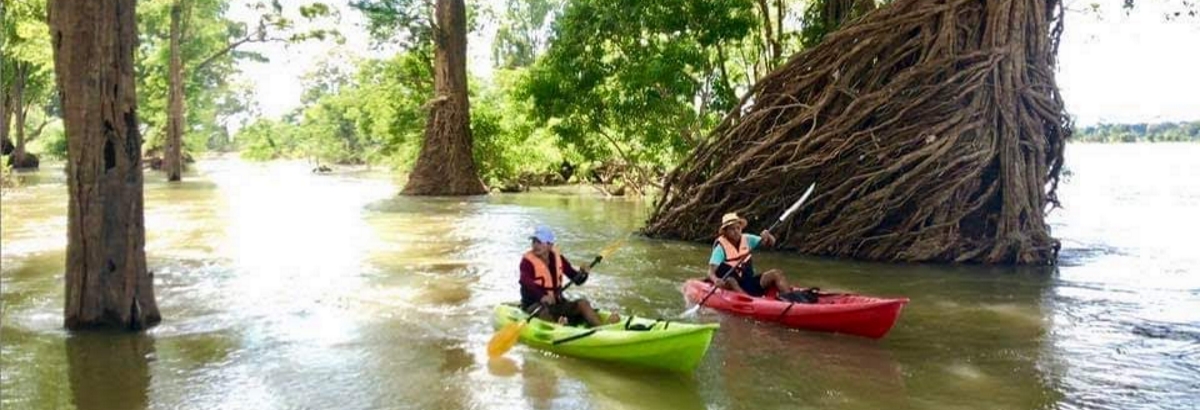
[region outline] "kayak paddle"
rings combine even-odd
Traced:
[[[816,182],[813,182],[801,197],[793,205],[786,209],[784,213],[766,230],[769,231],[773,229],[780,223],[784,221],[794,213],[806,200],[814,190]],[[685,311],[681,316],[693,316],[714,293],[719,287],[714,283],[711,290],[707,293],[705,297],[701,299],[699,303]],[[740,269],[742,265],[748,259],[744,259],[733,268],[727,271],[720,279],[724,280],[732,273]]]
[[[495,333],[487,345],[488,357],[493,359],[503,355],[515,345],[524,326],[534,319],[546,305],[539,303],[537,307],[530,313],[527,319],[508,324]],[[598,264],[605,258],[621,246],[624,241],[624,237],[612,243],[604,248],[599,255],[594,258],[588,266],[589,270]],[[559,290],[559,295],[576,282],[571,280]]]

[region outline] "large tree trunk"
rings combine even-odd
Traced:
[[[136,41],[135,0],[50,0],[49,20],[53,42],[56,78],[60,93],[68,145],[68,240],[66,261],[65,324],[69,329],[105,327],[135,330],[154,325],[161,320],[153,291],[152,275],[147,271],[144,247],[143,180],[141,162],[141,138],[137,120],[133,54]]]
[[[465,8],[463,0],[438,0],[435,7],[436,25],[434,32],[435,44],[435,90],[437,95],[429,104],[429,112],[421,151],[403,193],[409,195],[473,195],[487,193],[486,188],[480,180],[472,153],[472,145],[466,72],[466,27]]]
[[[874,260],[1036,264],[1054,262],[1059,244],[1051,235],[1043,213],[1056,202],[1055,192],[1071,127],[1054,79],[1055,57],[1063,7],[1056,0],[898,0],[828,35],[821,44],[793,57],[788,63],[756,84],[740,105],[714,131],[713,137],[670,175],[662,198],[644,230],[651,235],[710,241],[722,213],[737,212],[764,223],[780,214],[814,180],[818,191],[778,233],[786,245],[805,253]]]
[[[182,151],[182,137],[184,124],[183,69],[180,46],[181,34],[181,6],[180,1],[175,1],[171,8],[169,77],[167,134],[163,168],[167,175],[168,181],[180,181],[183,166]]]

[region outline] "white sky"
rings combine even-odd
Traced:
[[[1200,17],[1166,22],[1163,15],[1180,7],[1181,0],[1136,0],[1137,9],[1128,17],[1118,8],[1119,1],[1102,0],[1102,21],[1094,14],[1069,11],[1059,52],[1060,65],[1057,79],[1069,113],[1076,117],[1077,125],[1089,125],[1098,122],[1119,123],[1200,120]],[[1070,8],[1081,9],[1092,2],[1075,0],[1067,3]]]
[[[1081,126],[1104,122],[1146,122],[1200,120],[1200,18],[1166,21],[1162,14],[1179,7],[1181,0],[1137,0],[1137,10],[1128,17],[1119,7],[1120,0],[1094,0],[1102,4],[1102,16],[1084,10],[1093,0],[1068,0],[1069,11],[1059,53],[1060,64],[1057,79],[1069,112]],[[298,45],[253,45],[249,48],[271,57],[271,63],[242,63],[243,80],[253,85],[256,90],[263,115],[276,118],[298,106],[301,92],[300,77],[330,54],[383,57],[391,51],[370,50],[361,14],[350,8],[345,0],[325,1],[341,10],[339,29],[348,40],[340,48],[331,42],[310,42]],[[491,74],[490,45],[496,28],[486,27],[471,34],[468,43],[469,68],[473,75],[488,78]],[[253,16],[244,7],[235,5],[232,11],[234,16]],[[498,0],[467,1],[469,7]]]

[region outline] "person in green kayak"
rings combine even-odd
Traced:
[[[543,320],[573,325],[586,323],[592,327],[604,324],[588,300],[584,299],[570,300],[564,297],[562,290],[568,279],[574,283],[581,285],[587,280],[590,268],[585,264],[577,271],[554,245],[556,237],[551,229],[545,226],[537,226],[530,239],[532,243],[531,249],[525,253],[520,263],[521,306],[527,312],[532,312],[540,305],[545,305],[537,314]],[[620,320],[619,315],[614,312],[609,317],[609,323],[615,323]]]
[[[728,213],[723,216],[709,261],[708,280],[720,288],[736,291],[757,297],[763,297],[769,288],[775,288],[778,294],[783,295],[792,291],[782,271],[778,269],[771,269],[760,275],[756,274],[751,259],[751,251],[761,246],[771,247],[775,245],[777,239],[767,230],[763,230],[760,236],[742,233],[748,221],[734,213]]]

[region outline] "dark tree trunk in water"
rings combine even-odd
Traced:
[[[12,100],[13,122],[12,124],[15,142],[14,149],[11,154],[10,161],[13,168],[21,168],[25,161],[24,121],[24,94],[25,82],[28,70],[28,64],[21,62],[15,63],[15,69],[12,88]]]
[[[828,35],[821,44],[800,54],[756,84],[735,111],[745,108],[743,116],[728,115],[711,138],[669,176],[663,195],[645,229],[649,235],[710,241],[723,212],[740,212],[764,227],[801,194],[810,181],[819,183],[815,193],[793,219],[776,231],[786,245],[805,253],[874,260],[1025,264],[1053,263],[1060,243],[1052,237],[1043,213],[1057,202],[1055,193],[1063,159],[1063,147],[1071,129],[1054,78],[1056,48],[1061,28],[1062,6],[1057,0],[898,0]]]
[[[9,132],[11,121],[11,104],[12,106],[11,92],[0,84],[0,154],[5,155],[10,155],[15,148],[13,143],[9,136]],[[0,75],[3,75],[3,65],[0,63]]]
[[[184,124],[183,69],[180,46],[181,32],[181,6],[180,1],[175,1],[171,8],[169,77],[167,135],[164,153],[163,169],[166,173],[168,181],[180,181],[183,166],[182,151],[182,137]]]
[[[13,125],[15,136],[15,144],[10,158],[10,162],[13,168],[20,169],[37,168],[39,164],[36,158],[26,152],[26,142],[25,127],[26,123],[25,88],[29,73],[29,63],[17,62],[12,94],[13,98],[12,110],[15,118]]]
[[[60,93],[68,145],[68,240],[66,260],[65,325],[70,329],[104,327],[137,330],[156,324],[160,318],[153,291],[152,275],[147,271],[144,247],[143,182],[141,163],[141,138],[137,125],[133,51],[136,44],[135,0],[50,0],[49,20],[53,42],[56,78]]]
[[[436,25],[434,32],[435,44],[435,91],[437,95],[429,104],[429,112],[421,151],[403,193],[409,195],[473,195],[487,193],[486,188],[480,180],[472,153],[472,137],[469,125],[469,104],[467,92],[466,63],[466,27],[465,8],[463,0],[437,0],[435,9]]]

